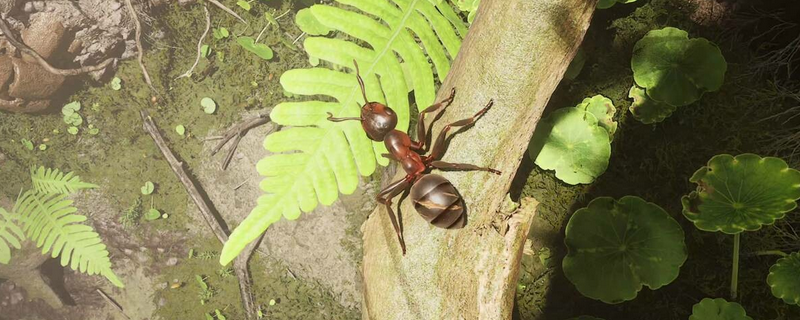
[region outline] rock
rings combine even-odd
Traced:
[[[123,250],[124,254],[129,256],[133,254],[133,250],[127,248]]]
[[[18,291],[13,293],[10,296],[10,301],[9,301],[11,305],[14,305],[22,301],[24,298],[21,292]]]
[[[165,306],[167,301],[166,298],[162,297],[161,297],[158,302],[158,306],[161,307]]]
[[[167,266],[173,266],[177,265],[178,261],[178,258],[174,257],[172,257],[168,259],[166,263]]]
[[[156,288],[162,290],[164,290],[168,288],[169,287],[169,283],[167,282],[163,282],[159,284],[158,284]]]
[[[50,106],[50,100],[41,100],[27,101],[23,99],[19,99],[9,100],[0,99],[0,110],[18,113],[34,113],[42,111],[46,109]]]
[[[13,67],[12,60],[9,56],[4,55],[0,57],[0,88],[5,88],[13,77],[14,71]]]
[[[22,31],[21,34],[22,41],[44,58],[49,60],[60,46],[65,35],[66,30],[61,22],[51,19],[37,19],[27,28]]]
[[[0,0],[0,13],[4,14],[8,14],[18,7],[22,0]]]
[[[60,88],[65,80],[64,76],[53,74],[46,70],[38,64],[29,63],[17,58],[12,58],[12,62],[14,66],[15,76],[14,80],[9,87],[8,92],[10,97],[28,100],[40,100],[48,98]]]
[[[163,248],[158,248],[156,249],[158,253],[164,253],[165,251],[165,249]]]
[[[178,4],[181,6],[185,7],[192,4],[196,3],[197,0],[178,0]]]

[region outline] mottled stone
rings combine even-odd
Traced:
[[[32,49],[46,59],[49,59],[61,45],[61,43],[65,36],[66,30],[61,22],[53,20],[37,19],[30,26],[21,32],[22,41]]]
[[[0,89],[5,88],[9,83],[13,77],[14,71],[12,62],[10,57],[4,55],[0,57]]]
[[[34,113],[43,111],[50,106],[50,100],[39,100],[29,101],[22,99],[6,100],[0,99],[0,110],[18,113]]]
[[[60,88],[64,82],[65,77],[51,73],[37,64],[26,62],[20,59],[14,58],[12,60],[14,67],[15,77],[8,90],[9,96],[16,98],[28,100],[40,100],[48,98]]]

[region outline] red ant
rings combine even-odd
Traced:
[[[334,122],[353,120],[361,121],[363,129],[371,140],[383,141],[389,153],[382,154],[383,157],[399,162],[407,174],[403,179],[393,182],[378,194],[377,201],[385,205],[401,246],[403,254],[407,252],[401,229],[398,224],[397,219],[391,207],[393,198],[411,186],[410,194],[415,208],[424,219],[435,226],[447,229],[459,229],[466,225],[467,218],[465,213],[463,199],[453,185],[445,178],[439,175],[427,173],[434,168],[445,170],[477,170],[486,171],[499,175],[500,171],[491,168],[481,167],[469,164],[443,162],[439,160],[445,150],[445,136],[451,128],[471,125],[493,105],[493,99],[472,117],[451,123],[444,127],[437,138],[430,155],[424,156],[428,151],[426,144],[426,133],[424,121],[424,115],[442,108],[434,119],[434,123],[452,102],[455,95],[455,89],[452,89],[450,96],[445,100],[430,106],[419,113],[417,125],[418,141],[414,141],[405,133],[395,129],[398,120],[395,112],[389,107],[377,102],[370,102],[366,96],[364,83],[361,77],[357,62],[354,60],[357,77],[365,103],[362,108],[360,117],[334,118],[330,112],[327,119]]]

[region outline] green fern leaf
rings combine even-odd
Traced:
[[[0,207],[0,263],[4,264],[8,264],[11,258],[11,249],[9,245],[17,249],[21,249],[21,240],[25,239],[23,232],[14,222],[11,214],[7,212],[4,208]]]
[[[104,276],[117,287],[125,287],[111,269],[109,254],[99,236],[91,226],[79,224],[87,219],[84,215],[74,214],[77,210],[72,204],[72,200],[67,200],[65,194],[55,193],[44,194],[29,189],[17,202],[13,211],[19,214],[23,225],[23,229],[28,238],[36,242],[36,246],[42,248],[42,255],[49,251],[53,258],[61,256],[61,266],[69,266],[74,270],[92,275],[99,274]]]
[[[358,43],[327,37],[307,37],[303,45],[310,58],[346,67],[349,73],[323,68],[296,69],[285,72],[279,79],[285,91],[297,95],[324,97],[322,101],[285,102],[276,105],[270,115],[273,122],[288,127],[265,138],[264,147],[273,154],[261,160],[256,167],[265,178],[260,185],[265,194],[260,197],[251,213],[231,235],[220,256],[220,263],[227,264],[249,243],[282,217],[291,220],[298,218],[302,212],[309,212],[319,204],[330,205],[337,199],[339,193],[350,194],[356,190],[360,175],[367,176],[375,172],[377,164],[388,165],[388,160],[380,155],[387,152],[382,142],[374,142],[368,139],[360,124],[354,121],[335,123],[326,120],[328,111],[336,117],[358,117],[363,100],[354,72],[353,59],[358,61],[369,99],[390,106],[398,115],[397,130],[407,131],[409,125],[410,109],[408,94],[412,90],[418,110],[435,103],[435,70],[439,80],[444,79],[461,45],[461,38],[466,32],[466,25],[447,3],[433,4],[427,0],[335,0],[353,11],[326,5],[315,5],[298,13],[298,24],[310,34],[321,34],[328,30],[336,30],[347,35],[349,39],[359,39]]]
[[[90,183],[82,182],[79,177],[73,174],[72,172],[65,174],[57,169],[52,169],[41,166],[39,168],[31,167],[31,175],[34,189],[38,192],[43,193],[54,193],[69,194],[81,189],[95,188],[98,186]]]

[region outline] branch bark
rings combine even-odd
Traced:
[[[522,208],[506,221],[498,211],[518,167],[541,114],[583,39],[596,5],[596,0],[482,0],[475,20],[448,75],[439,92],[440,101],[455,87],[457,92],[454,102],[434,128],[435,134],[445,124],[470,116],[493,98],[494,106],[473,127],[454,136],[443,161],[469,163],[494,167],[504,172],[500,177],[482,172],[469,173],[447,172],[442,174],[458,188],[467,205],[469,217],[467,227],[457,231],[434,228],[419,216],[409,201],[402,201],[399,207],[408,253],[403,257],[384,207],[376,209],[364,226],[364,319],[510,319],[521,253],[536,205],[536,201],[524,200]],[[508,223],[508,230],[503,236],[490,227],[498,222]]]

